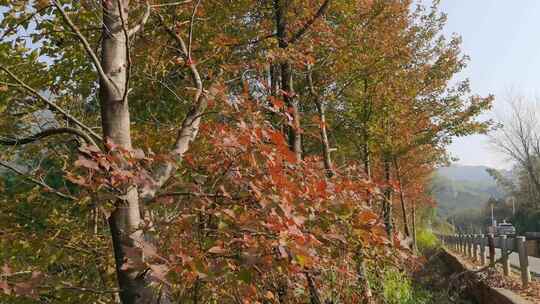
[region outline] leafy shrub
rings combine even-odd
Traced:
[[[438,247],[439,245],[439,241],[432,231],[425,229],[420,229],[417,235],[417,245],[420,252],[424,252],[427,250],[434,249]]]
[[[383,296],[385,300],[385,303],[391,304],[395,304],[408,303],[412,300],[412,289],[410,280],[401,272],[393,268],[389,268],[385,270],[383,278]]]
[[[413,285],[412,281],[405,272],[400,271],[393,267],[387,267],[382,274],[382,280],[373,280],[376,278],[370,277],[372,285],[377,292],[381,293],[381,296],[385,304],[425,304],[432,303],[433,296],[430,291],[423,289],[419,289]]]

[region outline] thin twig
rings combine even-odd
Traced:
[[[178,43],[181,49],[181,56],[183,56],[191,73],[192,79],[196,87],[196,92],[193,98],[193,104],[191,109],[183,120],[182,125],[178,131],[176,139],[171,151],[173,156],[177,161],[181,161],[185,152],[189,149],[191,143],[197,136],[199,129],[201,118],[208,104],[208,98],[205,93],[202,80],[199,73],[196,63],[192,62],[188,57],[189,51],[184,39],[171,28],[166,25],[163,17],[158,14],[158,18],[161,24],[169,35]],[[165,183],[169,179],[176,167],[173,163],[169,162],[158,168],[154,174],[155,184],[150,188],[145,190],[141,193],[141,197],[146,201],[151,200],[155,196],[157,189],[161,188]]]
[[[163,197],[184,196],[202,197],[215,198],[225,198],[234,200],[238,200],[242,198],[240,197],[233,197],[221,194],[215,193],[205,193],[185,192],[165,192],[167,193],[162,193],[157,195],[157,197]]]
[[[128,31],[128,37],[131,37],[144,28],[144,26],[147,22],[150,16],[152,6],[148,3],[150,2],[146,2],[146,10],[140,22],[135,26]]]
[[[47,191],[52,193],[62,198],[72,200],[77,200],[77,198],[59,191],[53,188],[47,184],[42,181],[28,175],[14,167],[2,161],[0,161],[0,166],[1,166],[10,170],[21,176],[27,180],[46,189]]]
[[[24,138],[6,138],[0,137],[0,145],[7,145],[11,146],[22,145],[34,142],[47,137],[62,134],[69,134],[77,136],[81,138],[88,144],[96,146],[95,142],[85,133],[77,129],[66,127],[60,128],[54,128],[45,130]]]
[[[54,5],[60,12],[63,18],[68,25],[71,29],[75,33],[82,44],[88,55],[90,57],[102,80],[106,85],[113,86],[120,93],[120,88],[111,80],[105,72],[98,57],[90,45],[88,41],[75,24],[74,24],[60,4],[55,0],[51,0]]]
[[[301,38],[310,28],[315,22],[315,21],[323,15],[324,15],[331,1],[332,0],[325,0],[325,1],[321,6],[313,17],[299,30],[294,34],[288,43],[292,44]]]
[[[48,288],[57,289],[70,290],[80,292],[86,292],[98,294],[103,294],[118,293],[121,291],[118,289],[97,289],[85,287],[82,287],[74,286],[68,283],[64,282],[62,282],[63,286],[56,286],[42,285],[38,287],[48,289]]]
[[[130,46],[129,42],[130,38],[127,27],[125,18],[124,17],[124,10],[122,6],[121,0],[117,0],[120,19],[121,20],[122,30],[124,34],[125,42],[126,54],[127,62],[126,73],[126,77],[123,95],[122,100],[125,104],[127,101],[127,97],[129,88],[129,84],[131,76],[131,69],[132,63],[130,53]]]
[[[199,4],[200,6],[201,0],[198,0],[195,6],[194,6],[191,18],[189,30],[188,45],[187,56],[188,60],[192,61],[191,60],[192,40],[192,39],[195,16],[196,14]]]
[[[168,3],[160,4],[151,5],[151,7],[158,7],[175,6],[187,4],[192,2],[191,0],[187,0],[185,1],[180,1]]]
[[[98,140],[102,141],[102,137],[96,133],[89,127],[84,124],[76,118],[74,117],[65,110],[50,100],[45,97],[36,90],[28,85],[19,78],[12,72],[4,66],[0,65],[0,70],[2,70],[6,73],[26,90],[31,93],[53,109],[65,117],[69,121],[77,125],[83,129]]]

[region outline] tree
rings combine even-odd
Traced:
[[[385,263],[399,264],[403,249],[392,228],[401,221],[392,212],[399,190],[403,213],[402,222],[407,223],[406,201],[426,201],[424,190],[430,170],[442,159],[451,138],[484,131],[487,124],[476,117],[490,106],[490,98],[470,97],[467,82],[451,88],[449,79],[465,65],[459,54],[459,38],[448,41],[438,37],[444,20],[435,9],[412,12],[409,1],[240,1],[132,2],[124,0],[70,2],[21,1],[6,3],[0,36],[0,101],[2,158],[0,164],[6,168],[2,209],[6,227],[17,237],[28,241],[10,245],[11,238],[2,236],[2,289],[4,293],[57,301],[93,301],[130,303],[215,302],[313,303],[374,301],[367,277]],[[33,261],[31,251],[53,253],[54,258],[38,254]],[[12,258],[22,250],[24,259]]]
[[[507,104],[510,108],[510,112],[509,116],[499,123],[500,127],[491,137],[493,145],[500,151],[519,164],[525,169],[532,186],[534,199],[536,202],[540,194],[540,183],[538,175],[538,160],[540,156],[540,139],[538,131],[536,104],[527,102],[523,97],[516,96],[507,98]]]

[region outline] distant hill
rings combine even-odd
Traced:
[[[444,167],[437,169],[435,174],[432,179],[430,191],[437,202],[438,212],[443,217],[463,211],[467,209],[481,209],[486,201],[491,197],[499,198],[503,196],[502,192],[497,186],[496,182],[487,172],[488,167],[482,166],[463,166],[453,165],[449,167]]]
[[[489,175],[486,169],[489,169],[489,167],[483,166],[460,166],[454,165],[449,167],[442,167],[437,170],[437,174],[441,176],[445,177],[451,180],[460,181],[469,181],[485,183],[490,184],[495,184],[495,180]]]

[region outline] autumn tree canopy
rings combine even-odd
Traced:
[[[447,145],[456,137],[487,131],[491,123],[478,120],[478,115],[491,107],[491,98],[472,95],[468,81],[455,82],[452,77],[465,68],[468,58],[461,53],[459,36],[446,38],[440,33],[447,19],[436,7],[425,7],[409,1],[280,0],[194,1],[64,0],[0,0],[0,182],[0,264],[0,300],[14,303],[371,303],[377,294],[370,289],[366,273],[378,274],[377,265],[394,264],[414,256],[415,210],[431,202],[424,189],[433,168],[445,160]]]

